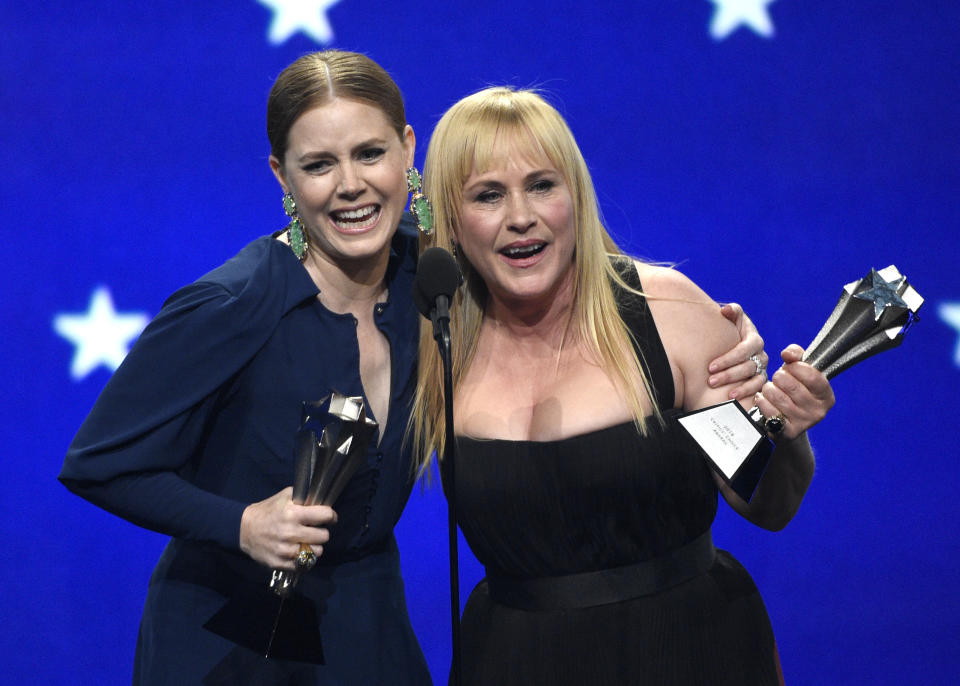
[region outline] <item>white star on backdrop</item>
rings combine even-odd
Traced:
[[[938,313],[941,319],[947,324],[957,330],[958,336],[960,335],[960,303],[941,303],[938,308]],[[954,353],[954,362],[956,366],[960,367],[960,337],[958,338]]]
[[[723,40],[742,25],[746,25],[759,35],[769,38],[774,34],[774,28],[767,11],[767,6],[776,0],[710,0],[716,7],[709,30],[712,37],[718,41]]]
[[[258,0],[258,2],[272,10],[274,14],[268,33],[269,42],[275,45],[283,43],[295,33],[301,31],[319,44],[329,44],[334,38],[333,31],[326,14],[327,9],[336,4],[340,0]]]
[[[54,317],[53,326],[57,333],[71,342],[75,347],[70,373],[74,380],[81,380],[98,367],[102,365],[113,371],[117,369],[129,350],[130,343],[142,332],[148,321],[148,316],[143,313],[119,313],[115,310],[109,290],[102,285],[93,291],[86,314],[59,314]]]

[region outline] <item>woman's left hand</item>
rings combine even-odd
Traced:
[[[784,364],[763,387],[761,393],[757,393],[755,397],[756,404],[765,418],[771,418],[781,413],[785,424],[782,432],[775,436],[775,440],[792,440],[822,419],[835,402],[834,394],[827,378],[819,371],[807,363],[801,361],[804,351],[800,345],[792,344],[781,353]]]
[[[766,381],[766,368],[768,357],[764,350],[764,343],[755,326],[739,305],[734,302],[721,306],[721,313],[737,327],[740,342],[731,350],[710,362],[708,384],[713,388],[742,381],[742,383],[729,393],[729,399],[746,398],[760,391]]]

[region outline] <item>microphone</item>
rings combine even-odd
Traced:
[[[422,315],[434,323],[434,337],[439,339],[443,321],[449,322],[449,306],[455,292],[463,282],[463,278],[455,259],[449,252],[439,247],[431,247],[424,251],[420,257],[413,285],[413,297],[415,305]]]
[[[452,644],[451,674],[453,686],[460,686],[461,682],[459,594],[459,572],[457,546],[455,453],[451,340],[449,324],[450,315],[449,306],[456,291],[464,280],[455,259],[449,252],[439,247],[430,247],[421,254],[413,286],[413,299],[421,314],[432,321],[434,337],[440,351],[443,370],[444,413],[446,434],[443,458],[450,485],[444,489],[447,497],[449,545]]]

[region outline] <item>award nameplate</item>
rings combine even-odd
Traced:
[[[756,484],[764,471],[772,451],[772,443],[758,426],[756,421],[735,399],[724,403],[688,413],[678,417],[678,421],[698,446],[712,467],[737,494],[749,501]]]
[[[804,354],[803,360],[822,372],[829,379],[868,357],[899,345],[906,331],[917,319],[917,312],[924,300],[893,265],[881,270],[873,270],[864,278],[846,285],[834,310]],[[773,451],[773,443],[767,435],[776,433],[772,423],[777,419],[764,419],[756,407],[746,412],[735,400],[681,415],[677,421],[691,437],[713,468],[740,497],[749,502]]]

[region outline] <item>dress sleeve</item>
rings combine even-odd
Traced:
[[[244,281],[201,280],[174,293],[146,329],[108,383],[70,445],[59,478],[67,488],[95,504],[138,525],[175,537],[213,542],[237,550],[241,515],[248,504],[197,487],[189,477],[202,453],[205,433],[217,409],[221,389],[257,352],[274,331],[292,296],[282,273],[270,272],[269,260]],[[309,296],[312,285],[308,283],[299,289]]]

